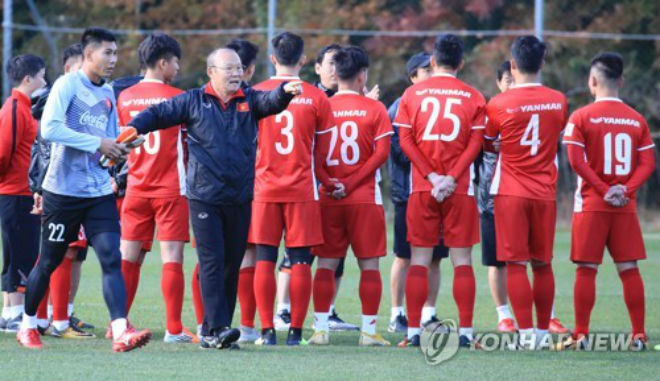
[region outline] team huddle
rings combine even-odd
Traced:
[[[286,345],[329,345],[332,330],[357,330],[360,346],[390,346],[377,331],[377,319],[383,291],[379,260],[387,254],[387,228],[379,168],[389,165],[394,216],[394,260],[391,273],[392,312],[388,331],[405,333],[399,347],[419,347],[422,330],[442,326],[435,313],[441,258],[450,258],[454,272],[452,290],[458,313],[459,346],[480,348],[473,329],[476,282],[472,264],[472,246],[482,242],[482,263],[489,268],[489,284],[498,316],[497,330],[518,333],[517,349],[539,348],[551,333],[570,333],[554,315],[555,284],[552,266],[556,216],[557,152],[562,141],[578,180],[574,201],[570,259],[577,265],[574,292],[575,328],[554,350],[586,348],[590,317],[596,296],[595,278],[607,247],[618,270],[632,326],[633,347],[646,348],[644,285],[636,262],[646,256],[634,195],[655,169],[654,147],[645,118],[617,97],[623,82],[623,59],[618,53],[600,53],[592,61],[587,85],[596,101],[569,114],[565,95],[538,82],[547,46],[533,36],[517,37],[511,46],[511,59],[496,69],[501,93],[487,101],[482,93],[457,77],[464,64],[464,43],[454,34],[439,35],[430,54],[422,52],[410,57],[405,70],[411,84],[389,110],[378,100],[379,88],[367,89],[370,59],[363,47],[328,45],[319,52],[314,65],[320,81],[311,85],[298,77],[306,61],[303,38],[287,31],[271,40],[276,76],[252,86],[258,46],[238,39],[207,56],[207,85],[186,91],[173,87],[182,54],[178,41],[165,34],[150,34],[138,47],[141,74],[107,83],[117,61],[116,37],[102,28],[89,28],[63,55],[64,74],[46,91],[44,59],[28,54],[13,58],[7,68],[15,87],[0,111],[0,213],[4,259],[2,277],[4,304],[0,326],[17,334],[18,343],[29,348],[42,348],[41,335],[75,339],[94,339],[93,326],[74,315],[74,300],[88,244],[94,248],[102,268],[103,293],[110,317],[106,335],[117,353],[147,345],[152,331],[131,326],[128,315],[136,297],[142,263],[155,238],[159,241],[162,264],[161,287],[166,309],[165,343],[198,343],[203,348],[238,348],[238,343],[277,345],[277,331],[287,330]],[[342,321],[334,306],[349,246],[357,259],[362,320],[359,327]],[[191,281],[197,332],[184,328],[181,318],[185,286],[182,257],[192,229],[198,260]],[[311,300],[314,334],[303,339],[303,326]],[[240,306],[240,328],[231,328],[236,303]],[[286,248],[275,280],[281,240]],[[261,331],[254,325],[257,312]]]

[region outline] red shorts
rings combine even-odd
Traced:
[[[346,256],[349,243],[357,259],[363,259],[381,257],[386,255],[386,229],[385,214],[382,205],[370,204],[356,204],[352,205],[321,205],[324,244],[313,249],[312,253],[317,256],[325,258],[342,258]]]
[[[252,213],[248,243],[275,246],[279,246],[284,230],[285,232],[285,247],[308,247],[317,246],[324,243],[322,230],[320,202],[315,201],[282,203],[253,201],[252,206]]]
[[[479,223],[479,215],[475,199],[470,195],[454,194],[439,204],[429,192],[416,192],[409,195],[406,217],[408,231],[407,238],[411,246],[431,248],[437,246],[442,237],[445,246],[457,248],[470,247],[480,242]]]
[[[68,248],[74,248],[83,249],[87,248],[88,244],[85,234],[83,226],[81,224],[80,229],[78,235],[78,240],[70,243]]]
[[[147,198],[135,196],[125,197],[122,208],[122,227],[121,231],[122,239],[132,241],[152,241],[156,224],[158,228],[156,238],[161,241],[181,241],[186,242],[190,241],[189,226],[189,210],[186,196],[179,196],[171,198]]]
[[[548,263],[553,259],[553,246],[555,233],[556,213],[556,201],[541,200],[512,196],[496,195],[494,201],[494,208],[496,239],[497,261],[528,261],[532,259]]]
[[[571,261],[576,262],[601,264],[606,246],[614,262],[625,262],[646,259],[646,252],[641,229],[636,213],[590,212],[573,213],[571,235]]]

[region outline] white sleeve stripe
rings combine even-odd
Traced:
[[[401,127],[410,128],[412,128],[412,126],[408,124],[397,123],[393,123],[393,125]]]
[[[483,125],[479,125],[475,126],[472,126],[472,129],[483,129],[487,128]]]
[[[565,140],[563,140],[562,143],[565,144],[571,144],[580,146],[584,148],[585,146],[584,144],[577,142]]]
[[[374,141],[390,135],[393,135],[394,133],[393,131],[389,131],[374,138]]]
[[[319,135],[327,133],[331,131],[337,127],[335,126],[332,127],[325,130],[320,131],[316,131],[315,134]]]
[[[485,139],[490,140],[496,140],[497,138],[497,136],[493,137],[488,136],[484,136]]]
[[[655,147],[655,144],[653,144],[643,147],[638,148],[637,150],[640,151],[651,149]]]

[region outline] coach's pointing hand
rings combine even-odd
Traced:
[[[290,81],[285,84],[283,88],[285,92],[291,94],[295,95],[299,95],[303,93],[302,85],[302,81]]]

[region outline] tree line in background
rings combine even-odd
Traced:
[[[477,0],[279,0],[276,27],[283,29],[352,30],[410,30],[508,30],[533,29],[533,1]],[[267,0],[228,1],[206,0],[34,0],[48,26],[77,27],[96,25],[114,29],[221,29],[265,27],[267,23]],[[544,83],[566,93],[571,111],[591,101],[586,82],[590,59],[598,52],[610,50],[619,52],[626,58],[625,85],[621,97],[646,117],[653,133],[660,134],[660,41],[586,39],[546,37],[549,49],[543,76]],[[545,30],[556,30],[640,34],[660,34],[660,3],[656,0],[599,0],[589,1],[553,0],[545,2]],[[431,51],[434,38],[369,37],[353,35],[336,35],[320,32],[316,34],[304,34],[308,61],[312,63],[319,48],[330,43],[362,45],[371,55],[370,82],[381,86],[381,101],[388,105],[398,97],[408,85],[404,69],[405,62],[413,54],[421,50]],[[180,74],[175,85],[185,89],[203,84],[207,79],[205,75],[205,56],[213,49],[236,37],[247,38],[261,47],[256,82],[267,77],[266,34],[235,36],[214,36],[210,35],[176,36],[184,50]],[[466,64],[460,76],[489,97],[496,93],[495,70],[508,56],[513,37],[466,37]],[[144,36],[129,34],[119,36],[120,59],[114,77],[138,73],[137,47]],[[49,51],[48,44],[40,32],[14,30],[14,53]],[[560,157],[559,199],[564,213],[568,217],[575,182],[564,153]],[[660,162],[653,177],[640,192],[640,202],[655,209],[660,206]],[[21,1],[14,5],[14,22],[30,24],[34,21],[27,6]],[[51,34],[59,50],[79,39],[79,34]],[[306,80],[315,81],[313,65],[306,65],[301,76]],[[60,67],[53,67],[48,73],[52,79],[61,72]]]

